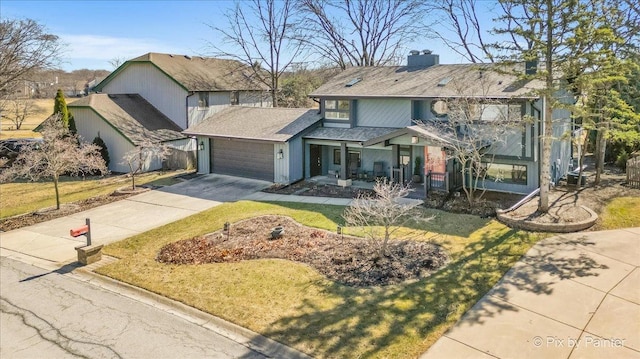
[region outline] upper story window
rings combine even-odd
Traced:
[[[230,104],[236,106],[234,105],[239,105],[240,101],[239,91],[231,91],[230,96]]]
[[[325,109],[325,113],[324,118],[326,119],[333,120],[348,121],[350,117],[350,100],[325,100],[324,103]]]
[[[209,97],[207,92],[199,92],[198,95],[199,95],[198,102],[198,108],[203,109],[209,107]]]

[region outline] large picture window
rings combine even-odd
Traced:
[[[334,120],[348,121],[350,117],[350,100],[324,100],[325,115],[325,119]]]
[[[490,164],[485,164],[486,168],[486,175],[485,179],[489,181],[501,182],[508,183],[520,184],[527,185],[527,165],[519,165],[495,163]]]

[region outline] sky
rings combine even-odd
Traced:
[[[114,70],[109,61],[115,58],[130,59],[151,52],[210,56],[213,52],[208,44],[216,41],[216,35],[209,25],[222,26],[226,25],[225,11],[233,7],[234,2],[221,0],[187,1],[156,0],[138,1],[113,0],[91,1],[52,1],[0,0],[0,18],[5,19],[31,18],[44,26],[49,33],[59,36],[65,46],[61,68],[67,71],[86,68]],[[430,49],[440,55],[440,63],[458,63],[464,60],[442,45],[426,39],[410,45],[417,50]]]

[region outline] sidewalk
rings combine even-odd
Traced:
[[[574,233],[546,239],[533,246],[521,260],[473,307],[442,337],[423,355],[420,359],[456,358],[640,358],[640,227],[609,231]]]

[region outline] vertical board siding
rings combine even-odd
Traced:
[[[202,174],[206,174],[211,172],[210,165],[211,161],[210,160],[210,142],[208,137],[197,137],[196,140],[198,148],[201,142],[202,142],[204,146],[204,150],[196,149],[197,153],[197,161],[198,163],[197,168],[197,172]]]
[[[210,116],[221,111],[230,106],[230,92],[208,92],[209,107],[205,108],[198,108],[199,97],[198,92],[188,97],[188,111],[189,117],[188,126],[191,127],[201,122]]]
[[[357,116],[357,120],[356,125],[366,127],[382,127],[400,128],[412,125],[412,109],[411,100],[401,99],[358,99]]]
[[[141,96],[183,129],[187,127],[186,118],[186,100],[187,92],[178,84],[150,63],[131,63],[108,83],[104,87],[103,92],[110,94],[140,94]]]
[[[135,147],[109,124],[100,117],[90,108],[77,108],[71,107],[76,123],[76,125],[81,141],[91,143],[95,137],[100,137],[106,144],[110,159],[109,168],[112,172],[129,172],[129,167],[125,164],[121,164],[124,154]]]
[[[303,171],[304,167],[303,160],[304,162],[304,149],[302,137],[298,136],[288,142],[289,174],[289,183],[291,183],[303,179],[304,175]]]
[[[273,163],[274,173],[273,182],[277,183],[286,184],[290,183],[290,175],[289,171],[290,163],[290,159],[289,143],[275,143],[273,146]],[[278,158],[278,153],[281,149],[283,153],[283,158],[281,159]]]

